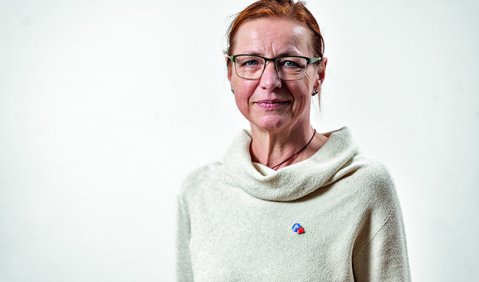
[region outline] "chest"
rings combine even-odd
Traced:
[[[285,203],[260,200],[241,193],[229,193],[199,201],[190,209],[191,233],[190,247],[193,269],[198,281],[316,281],[320,278],[347,281],[352,279],[351,254],[360,220],[355,205],[348,204],[347,199],[340,200],[336,197],[331,198],[327,195],[316,195],[307,199]],[[294,232],[292,226],[298,222],[304,229],[304,233]]]

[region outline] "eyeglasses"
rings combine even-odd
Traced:
[[[285,80],[301,80],[306,74],[306,68],[310,65],[321,61],[322,57],[311,58],[300,56],[288,56],[273,58],[268,58],[256,55],[241,54],[230,56],[226,54],[225,56],[233,62],[236,74],[240,77],[249,80],[255,80],[260,78],[264,72],[268,61],[274,62],[275,69],[280,79]]]

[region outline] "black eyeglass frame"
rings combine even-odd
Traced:
[[[297,80],[304,78],[305,72],[302,77],[295,79],[283,79],[278,71],[277,65],[278,59],[287,58],[300,58],[304,59],[308,62],[307,63],[306,67],[312,64],[314,64],[319,62],[324,58],[320,57],[310,57],[291,55],[286,55],[273,58],[268,58],[263,56],[252,54],[239,54],[233,55],[231,56],[225,53],[225,57],[227,58],[233,62],[236,74],[240,77],[247,80],[256,80],[261,78],[263,74],[267,64],[270,61],[274,63],[274,65],[276,72],[280,78],[279,79],[292,81]],[[251,56],[261,58],[265,60],[265,63],[262,71],[258,78],[246,78],[239,75],[236,68],[236,58],[239,56]]]

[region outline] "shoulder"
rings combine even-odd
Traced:
[[[380,188],[385,188],[393,186],[393,181],[391,175],[389,171],[383,163],[365,156],[361,155],[357,155],[354,159],[362,164],[355,174],[363,181],[375,187]]]
[[[210,181],[218,174],[218,170],[220,170],[223,165],[219,162],[214,162],[197,168],[190,173],[188,175],[183,181],[180,189],[178,193],[178,197],[183,198],[194,197],[194,194],[198,193],[199,187],[203,186],[203,183]]]
[[[386,213],[388,213],[398,208],[398,202],[394,182],[389,171],[384,164],[376,160],[360,155],[359,155],[354,158],[361,164],[357,170],[352,175],[352,181],[358,186],[359,190],[357,191],[362,201],[372,208],[379,208]]]

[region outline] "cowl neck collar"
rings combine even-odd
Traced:
[[[338,130],[326,133],[329,137],[328,141],[314,154],[310,158],[275,171],[260,164],[254,164],[251,159],[249,149],[252,138],[248,131],[243,130],[227,151],[223,161],[225,166],[224,179],[231,185],[239,188],[254,197],[265,200],[274,201],[292,201],[303,197],[322,187],[327,186],[359,168],[360,163],[354,163],[353,158],[358,154],[358,150],[353,142],[348,128],[344,127]]]

